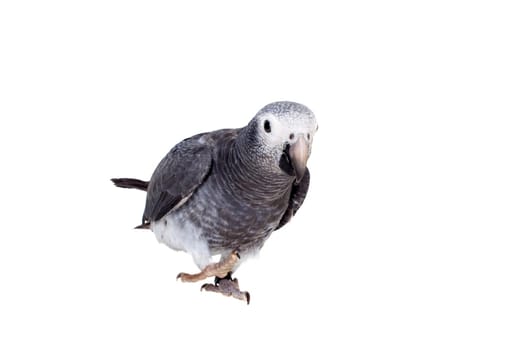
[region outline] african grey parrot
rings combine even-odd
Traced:
[[[245,127],[237,129],[224,129],[196,135],[186,139],[174,146],[158,165],[149,182],[129,178],[111,179],[116,186],[147,191],[146,204],[141,224],[136,228],[149,228],[154,232],[158,240],[175,250],[181,250],[190,254],[201,272],[194,274],[181,273],[177,276],[184,282],[193,282],[215,276],[215,284],[204,284],[200,290],[214,291],[249,302],[249,293],[240,291],[237,279],[232,279],[231,275],[246,257],[258,252],[272,232],[284,226],[302,205],[309,187],[310,175],[306,164],[311,152],[313,138],[318,128],[314,114],[306,106],[292,102],[274,102],[263,107]],[[214,263],[211,258],[216,255],[221,255],[220,261]]]

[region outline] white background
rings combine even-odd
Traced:
[[[0,108],[1,124],[0,349],[44,348],[65,349],[297,348],[394,349],[523,349],[525,345],[525,140],[525,13],[517,1],[418,1],[298,2],[194,1],[189,6],[167,1],[3,1],[0,7]],[[252,293],[252,305],[200,291],[199,286],[175,281],[178,271],[196,272],[190,257],[159,245],[151,232],[131,229],[140,222],[145,193],[114,188],[108,178],[125,176],[147,179],[162,156],[177,142],[200,131],[243,126],[266,103],[285,99],[304,103],[316,113],[320,126],[309,165],[313,178],[309,196],[293,222],[271,237],[259,256],[238,270],[241,287]]]

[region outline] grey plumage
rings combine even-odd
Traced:
[[[113,180],[117,186],[132,188],[135,180],[142,190],[147,184],[147,197],[141,228],[152,228],[160,241],[177,250],[184,250],[191,254],[200,269],[210,262],[211,256],[218,254],[224,255],[237,250],[241,255],[259,250],[273,231],[284,226],[302,205],[309,187],[310,175],[306,165],[317,123],[312,112],[303,105],[291,102],[277,102],[264,106],[245,128],[219,130],[190,137],[177,144],[160,162],[148,183],[132,179],[125,181]]]

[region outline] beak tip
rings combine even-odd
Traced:
[[[299,171],[296,170],[296,178],[295,183],[300,183],[304,175],[304,171],[302,169]]]
[[[293,167],[295,171],[296,179],[296,183],[301,182],[306,170],[306,164],[308,157],[308,148],[306,140],[301,136],[290,148],[290,156]]]

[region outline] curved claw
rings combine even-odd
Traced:
[[[203,290],[208,291],[212,291],[217,292],[218,290],[217,286],[213,284],[207,283],[206,283],[202,285],[200,289],[201,293]]]
[[[177,275],[176,279],[179,280],[179,279],[183,282],[194,282],[203,279],[202,277],[201,277],[197,274],[194,275],[182,272]]]

